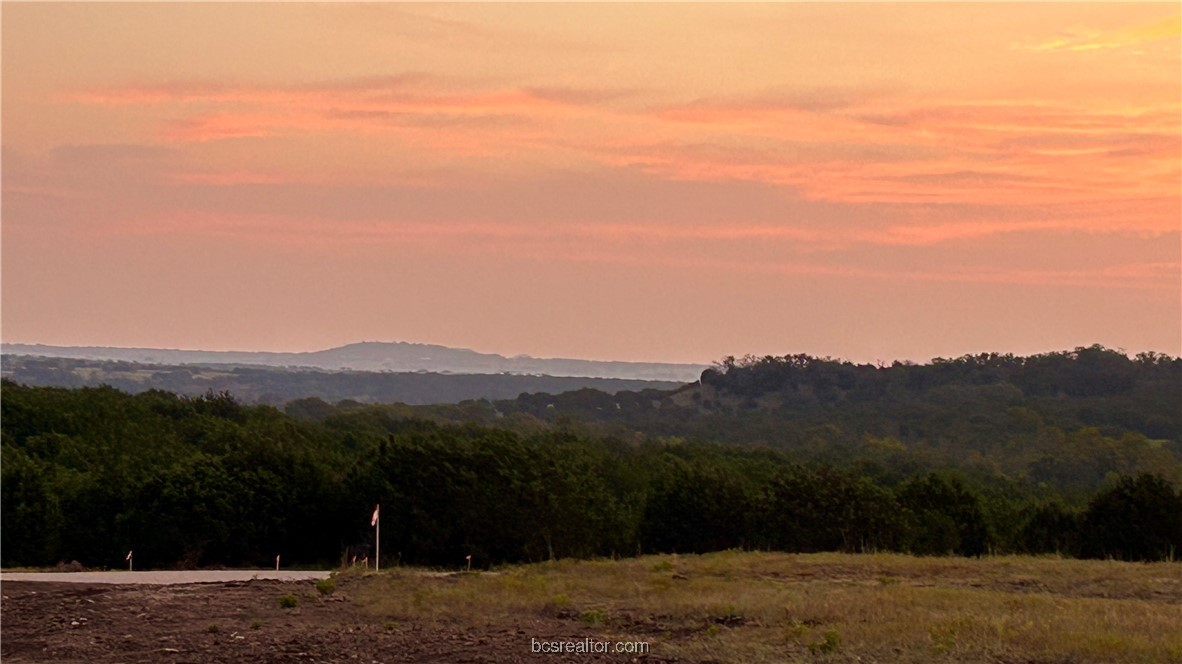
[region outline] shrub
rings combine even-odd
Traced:
[[[668,560],[662,560],[656,564],[652,566],[651,571],[656,572],[671,572],[674,568],[673,564]]]
[[[840,633],[835,629],[829,629],[824,632],[822,642],[815,644],[809,645],[809,650],[813,653],[827,654],[836,652],[840,646]]]
[[[606,612],[601,609],[593,609],[582,612],[580,618],[583,622],[589,625],[597,625],[602,623],[606,618]]]
[[[315,586],[321,595],[326,596],[332,594],[335,590],[335,580],[331,578],[327,578],[323,579],[320,579],[315,582]]]

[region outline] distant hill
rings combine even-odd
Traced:
[[[521,356],[510,357],[436,345],[401,342],[361,342],[321,351],[292,353],[276,352],[214,351],[137,348],[52,346],[39,344],[2,344],[0,350],[6,357],[19,355],[94,360],[106,360],[166,365],[253,365],[273,367],[296,367],[338,371],[427,372],[462,374],[512,374],[625,379],[685,383],[697,380],[707,365],[586,360]]]
[[[209,364],[152,364],[136,362],[19,355],[5,355],[3,359],[2,377],[25,385],[45,387],[94,387],[108,385],[133,394],[155,389],[191,396],[227,391],[243,403],[261,403],[279,406],[294,400],[316,398],[329,402],[353,401],[361,403],[448,404],[468,400],[512,400],[522,394],[543,392],[557,394],[572,390],[591,389],[599,393],[681,387],[681,382],[573,376],[550,376],[482,373],[454,374],[415,372],[333,371],[313,368],[291,368],[253,365]]]
[[[677,434],[737,443],[769,442],[796,447],[821,432],[804,429],[836,423],[858,443],[867,434],[910,442],[928,439],[977,439],[978,450],[1005,442],[1017,434],[1048,425],[1066,428],[1095,427],[1114,437],[1132,431],[1151,439],[1168,441],[1182,454],[1182,359],[1149,352],[1132,358],[1099,345],[1026,357],[990,354],[936,360],[926,365],[903,363],[879,367],[803,355],[731,358],[702,374],[701,381],[664,392],[607,396],[585,391],[557,395],[528,395],[497,407],[503,412],[520,411],[545,419],[565,417],[588,421],[615,421],[657,435]]]
[[[557,394],[527,394],[503,403],[419,407],[421,415],[447,421],[506,426],[522,421],[526,431],[535,426],[570,427],[636,441],[656,437],[772,448],[787,451],[802,459],[837,464],[861,464],[864,471],[902,477],[918,468],[954,468],[984,477],[997,474],[1076,491],[1078,496],[1099,489],[1112,473],[1156,473],[1182,487],[1182,359],[1146,352],[1133,358],[1098,345],[1025,357],[989,354],[935,360],[923,365],[906,363],[878,366],[801,355],[727,358],[696,381],[671,390],[647,390],[610,395],[588,389]]]

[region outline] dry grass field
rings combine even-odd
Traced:
[[[370,576],[350,587],[359,609],[392,625],[407,621],[446,623],[480,629],[519,625],[528,641],[530,617],[565,619],[606,639],[649,641],[652,655],[663,659],[702,662],[859,661],[926,662],[1182,662],[1182,563],[1142,564],[1029,557],[957,558],[920,558],[901,555],[790,554],[725,552],[698,556],[662,556],[614,561],[563,561],[443,577],[394,572]]]
[[[1139,564],[1024,557],[920,558],[898,555],[789,554],[728,552],[698,556],[653,556],[617,561],[562,561],[469,573],[400,567],[377,574],[350,570],[319,581],[246,580],[165,586],[21,581],[3,583],[1,655],[5,662],[292,662],[547,663],[624,662],[670,663],[853,662],[1127,663],[1182,662],[1182,563]],[[648,643],[648,654],[539,654],[532,650],[535,641],[575,643],[584,641]]]

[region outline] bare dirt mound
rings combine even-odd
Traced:
[[[531,654],[531,639],[570,639],[570,622],[523,617],[520,624],[491,624],[483,627],[404,622],[383,623],[353,606],[347,586],[328,596],[320,596],[312,582],[254,581],[161,586],[97,585],[34,582],[7,582],[2,585],[3,600],[0,609],[3,627],[0,655],[5,662],[51,661],[58,662],[429,662],[565,662],[620,661],[672,662],[677,660],[635,655]],[[295,608],[282,608],[280,598],[289,594],[295,598]]]

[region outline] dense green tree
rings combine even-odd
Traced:
[[[1115,485],[1097,495],[1089,504],[1082,518],[1082,554],[1088,557],[1109,557],[1127,560],[1151,560],[1176,559],[1182,547],[1182,495],[1163,479],[1153,475],[1146,474],[1135,477],[1122,476]]]
[[[785,467],[768,485],[765,506],[765,544],[776,549],[805,552],[837,550],[862,551],[897,547],[902,539],[903,525],[895,498],[890,492],[866,479],[825,467],[813,469],[796,465]]]
[[[952,553],[969,556],[979,556],[986,553],[991,542],[991,535],[981,507],[979,497],[957,477],[948,478],[934,473],[908,481],[899,488],[898,497],[901,506],[906,510],[908,518],[910,550],[916,553],[938,555]]]
[[[698,443],[677,434],[677,415],[689,408],[656,391],[618,395],[609,402],[593,392],[577,396],[579,407],[652,417],[652,423],[671,422],[672,432],[649,437],[613,420],[609,432],[567,412],[562,420],[519,411],[496,419],[488,401],[438,409],[313,403],[288,415],[272,407],[242,404],[229,394],[211,392],[189,397],[154,390],[132,395],[110,388],[27,388],[4,380],[0,397],[0,563],[41,566],[76,559],[89,566],[120,566],[128,548],[143,566],[269,565],[277,553],[289,564],[336,564],[350,547],[372,553],[374,532],[368,521],[374,504],[382,504],[382,551],[385,562],[457,566],[469,553],[478,565],[553,558],[629,555],[639,552],[700,552],[739,547],[808,551],[896,550],[930,554],[978,555],[987,551],[1052,552],[1137,559],[1169,558],[1182,537],[1182,500],[1172,475],[1135,476],[1147,467],[1172,468],[1172,441],[1084,426],[1066,432],[1048,423],[1046,412],[1014,404],[1013,388],[994,382],[1021,361],[990,357],[921,367],[863,368],[797,356],[785,361],[761,359],[746,389],[757,390],[787,379],[802,404],[844,403],[810,415],[784,400],[774,418],[761,419],[759,411],[710,414],[711,426],[737,427],[754,438],[745,446]],[[906,400],[896,404],[907,431],[847,402],[859,391],[884,397],[924,389],[932,401]],[[966,424],[945,420],[939,401],[978,404]],[[960,428],[973,446],[925,439],[928,427]],[[1100,493],[1078,488],[1074,470],[1111,483]],[[1172,370],[1172,360],[1132,361],[1133,372]],[[786,432],[782,413],[804,413],[802,424]],[[1143,389],[1138,377],[1131,386],[1115,382],[1101,392]],[[505,426],[449,423],[482,416]],[[562,395],[522,398],[522,403],[552,399],[562,406]],[[957,473],[945,469],[953,454],[962,454]],[[972,381],[951,386],[949,375],[968,375]],[[728,374],[717,373],[707,381],[718,385]],[[990,442],[992,436],[1013,437],[1002,445]],[[1043,464],[1047,473],[1023,474]]]
[[[1023,511],[1018,546],[1021,551],[1034,554],[1047,553],[1056,553],[1066,555],[1076,555],[1079,551],[1079,538],[1080,522],[1078,514],[1057,501],[1052,501],[1030,506]]]
[[[667,453],[649,460],[652,480],[642,521],[641,540],[645,552],[672,552],[693,553],[741,547],[746,544],[745,537],[750,530],[745,520],[754,512],[753,498],[743,479],[723,465],[683,459],[674,454]]]

